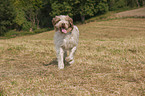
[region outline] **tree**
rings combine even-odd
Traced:
[[[72,11],[72,7],[69,2],[70,1],[64,0],[50,0],[52,10],[50,14],[50,15],[54,17],[54,16],[59,15],[66,15],[73,16]]]
[[[2,35],[7,31],[10,29],[11,29],[11,27],[13,24],[13,22],[15,15],[12,4],[11,4],[10,0],[0,0],[0,35]]]
[[[88,16],[93,16],[97,14],[101,14],[107,12],[108,11],[108,7],[107,0],[70,0],[71,3],[69,4],[72,4],[73,8],[73,15],[76,15],[74,16],[79,15],[80,15],[82,23],[83,22],[85,21],[85,17]]]
[[[129,1],[123,0],[108,0],[109,10],[112,10],[110,11],[115,10],[119,10],[117,9],[123,8],[127,6],[127,2]]]
[[[40,28],[39,25],[40,22],[39,17],[40,10],[42,7],[42,0],[23,0],[22,4],[23,2],[23,6],[26,16],[26,18],[31,22],[31,26],[30,31],[34,31],[32,30],[35,29],[35,24],[36,26],[36,28],[39,29]]]
[[[96,0],[75,0],[75,2],[70,4],[74,4],[72,5],[73,7],[74,15],[79,14],[81,18],[81,21],[84,22],[85,20],[85,16],[89,15],[87,16],[93,16],[95,11],[98,9],[95,10]]]
[[[107,1],[108,0],[101,0],[98,2],[97,3],[96,9],[99,10],[95,13],[99,13],[102,14],[107,12],[109,8]]]
[[[32,31],[36,29],[47,27],[51,27],[51,23],[52,17],[56,16],[57,15],[68,15],[74,19],[75,20],[80,20],[83,22],[84,22],[86,18],[90,18],[90,17],[105,13],[109,10],[119,10],[120,8],[131,7],[137,7],[144,6],[145,1],[143,0],[0,0],[0,35],[11,29],[16,29],[19,31],[21,30]]]
[[[20,29],[26,30],[33,31],[34,28],[35,30],[35,26],[38,30],[40,27],[39,28],[40,19],[39,21],[40,17],[39,19],[40,10],[42,7],[42,0],[13,0],[13,3],[15,7],[16,15],[15,21],[16,25],[16,28],[22,30]]]
[[[93,16],[99,12],[100,13],[104,13],[108,11],[108,7],[107,0],[98,0],[100,1],[92,0],[50,0],[51,4],[52,11],[51,11],[50,15],[53,16],[64,14],[62,15],[68,15],[72,17],[78,16],[80,17],[82,22],[86,21],[85,20],[85,17],[88,16]]]
[[[137,6],[140,7],[139,0],[136,0]]]
[[[127,6],[132,7],[132,8],[137,6],[137,4],[136,0],[127,0]]]
[[[26,18],[26,15],[24,11],[23,4],[21,0],[12,0],[15,12],[15,16],[16,15],[14,20],[15,26],[14,25],[15,29],[19,30],[17,31],[23,30],[27,30],[28,31],[30,27],[30,23],[29,25],[28,22]]]
[[[145,2],[145,0],[138,0],[139,6],[144,6]]]

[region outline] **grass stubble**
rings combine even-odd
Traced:
[[[145,95],[145,24],[144,19],[129,18],[131,19],[122,19],[105,21],[93,22],[81,25],[77,25],[80,31],[80,39],[77,51],[75,55],[75,62],[72,66],[66,65],[64,70],[58,70],[55,52],[53,43],[53,39],[54,31],[42,33],[36,35],[19,37],[5,40],[0,40],[0,95],[14,96],[18,95],[19,96],[40,96],[52,95],[55,96],[70,96],[68,95],[77,96],[104,96],[108,95],[115,96],[141,96]]]

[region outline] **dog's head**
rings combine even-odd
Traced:
[[[73,22],[72,18],[71,18],[67,15],[68,16],[62,15],[58,16],[57,15],[54,19],[53,17],[52,23],[56,31],[58,30],[63,33],[65,33],[70,32],[73,28]]]

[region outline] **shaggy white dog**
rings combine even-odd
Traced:
[[[68,17],[70,16],[61,15],[59,16],[55,16],[57,17],[53,18],[52,22],[54,26],[55,32],[54,38],[54,42],[56,50],[58,63],[58,67],[59,69],[63,69],[64,67],[64,62],[66,61],[70,64],[74,63],[74,54],[77,48],[79,37],[79,31],[77,27],[78,26],[73,25],[73,21],[72,18]],[[69,51],[69,55],[67,58],[67,51]]]

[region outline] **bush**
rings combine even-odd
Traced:
[[[6,32],[4,35],[4,37],[9,38],[13,38],[17,36],[19,36],[30,35],[35,34],[33,32],[25,31],[17,31],[13,30]]]
[[[25,21],[23,25],[22,26],[22,30],[26,31],[30,31],[29,30],[31,26],[31,22]]]
[[[43,28],[45,29],[39,29],[32,31],[34,32],[25,31],[21,31],[11,30],[5,33],[4,36],[4,37],[9,38],[13,38],[18,36],[31,35],[39,33],[45,32],[51,29]]]
[[[97,6],[98,12],[102,14],[102,13],[106,13],[108,10],[108,4],[103,2],[100,2]]]
[[[42,28],[44,29],[38,29],[34,30],[34,33],[40,33],[48,31],[48,29],[46,28]]]
[[[11,29],[11,27],[13,24],[13,20],[15,16],[12,4],[11,4],[10,0],[0,0],[0,35],[2,35],[7,31],[10,29]]]

